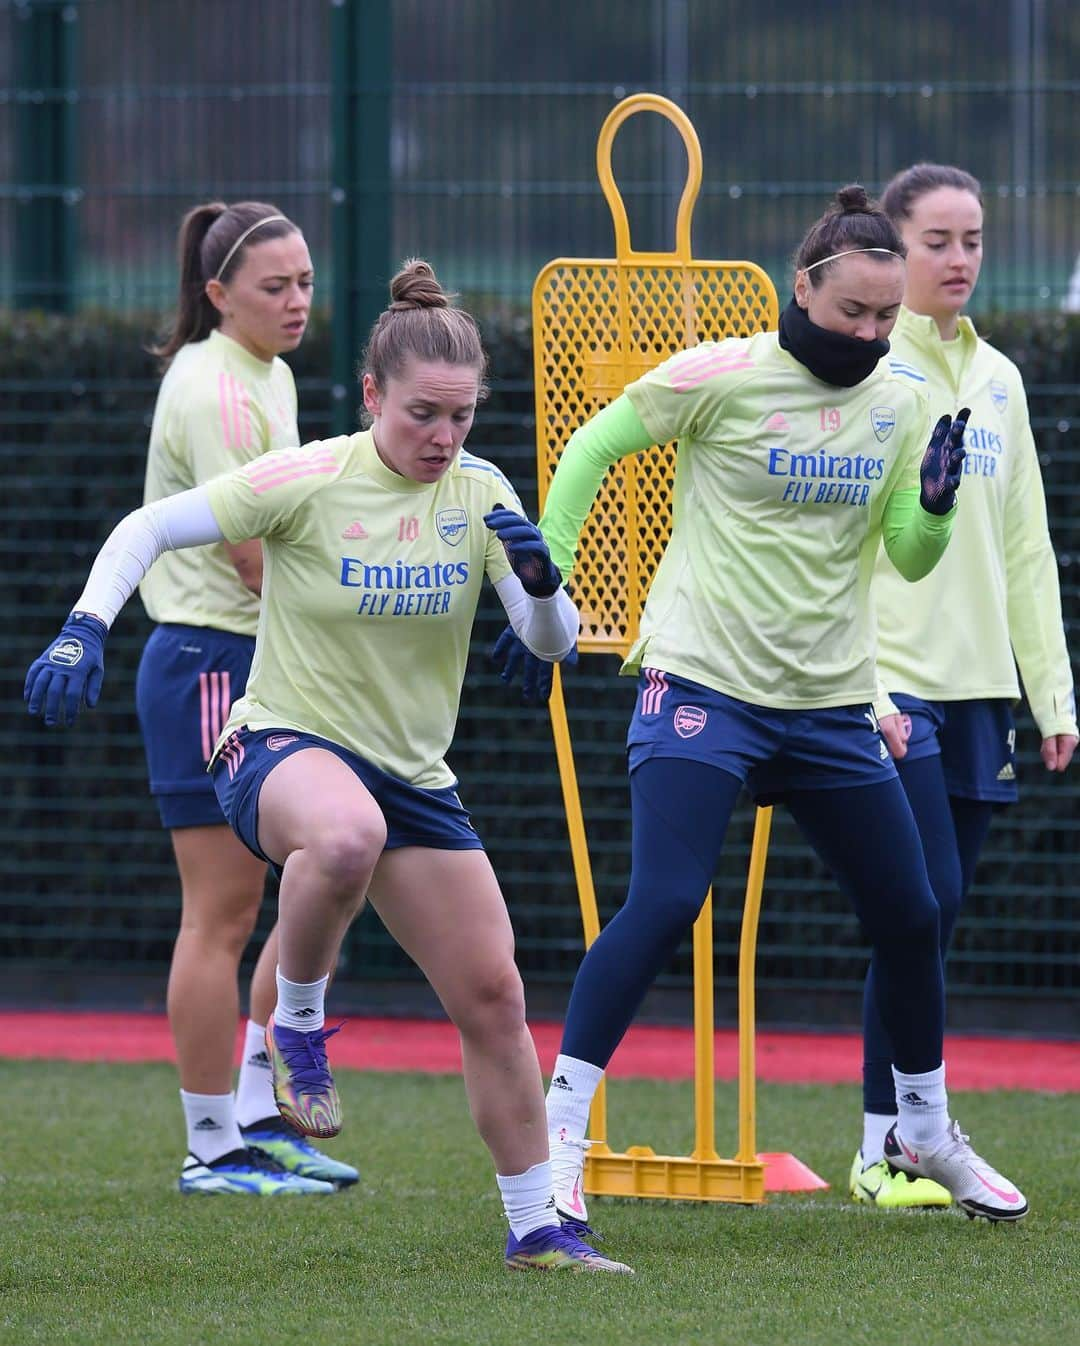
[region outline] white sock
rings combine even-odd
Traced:
[[[520,1239],[536,1229],[560,1224],[555,1209],[550,1163],[545,1160],[531,1167],[522,1174],[509,1176],[495,1175],[502,1198],[504,1209],[514,1236]]]
[[[329,978],[325,976],[312,983],[296,983],[286,980],[278,968],[276,972],[277,992],[277,1003],[273,1016],[276,1025],[306,1032],[318,1031],[325,1023],[324,1008],[325,993]]]
[[[896,1088],[898,1115],[897,1129],[903,1138],[916,1145],[931,1143],[946,1132],[949,1123],[947,1097],[945,1085],[945,1067],[943,1062],[936,1070],[920,1074],[905,1074],[894,1067],[892,1071]]]
[[[562,1140],[583,1140],[588,1124],[588,1117],[592,1099],[604,1072],[596,1065],[559,1053],[556,1059],[546,1100],[549,1135]]]
[[[249,1019],[246,1024],[243,1051],[235,1099],[236,1122],[242,1127],[250,1126],[257,1122],[278,1117],[278,1111],[273,1092],[272,1071],[265,1043],[264,1027]]]
[[[887,1115],[864,1112],[863,1129],[863,1138],[861,1148],[862,1161],[864,1169],[884,1159],[884,1140],[888,1131],[897,1120],[896,1114]]]
[[[235,1119],[233,1094],[205,1095],[190,1093],[181,1089],[180,1096],[186,1120],[188,1151],[207,1165],[227,1153],[245,1147]]]

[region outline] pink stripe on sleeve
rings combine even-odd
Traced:
[[[753,361],[744,356],[728,355],[714,357],[704,365],[696,364],[693,368],[686,370],[672,371],[671,387],[678,392],[687,391],[719,373],[730,372],[754,368]]]
[[[233,427],[234,443],[240,448],[244,443],[240,406],[239,406],[241,387],[233,375],[229,377],[232,421]]]
[[[248,448],[252,447],[253,439],[249,397],[246,388],[242,385],[238,385],[238,395],[240,411],[242,422],[242,445]]]
[[[274,455],[274,461],[257,460],[246,474],[255,494],[261,494],[274,487],[294,480],[313,475],[335,473],[338,468],[337,459],[328,451],[322,451],[309,455],[282,454]]]
[[[218,375],[219,393],[219,407],[222,429],[226,448],[231,448],[232,444],[227,401],[227,383],[228,375],[222,370]]]

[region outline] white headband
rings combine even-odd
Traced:
[[[257,229],[265,225],[275,222],[283,222],[290,223],[284,215],[273,215],[257,221],[243,232],[232,245],[218,269],[214,279],[220,281],[221,277],[235,253],[248,237]]]
[[[842,251],[820,260],[802,269],[808,272],[820,266],[846,256],[858,253],[882,253],[904,260],[902,256],[894,251],[883,247],[866,247]]]

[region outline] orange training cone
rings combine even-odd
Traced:
[[[759,1153],[756,1158],[765,1165],[764,1184],[765,1192],[789,1192],[827,1189],[830,1185],[817,1175],[805,1164],[790,1153]]]

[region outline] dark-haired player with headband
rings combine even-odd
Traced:
[[[940,916],[941,947],[944,956],[995,810],[1017,799],[1012,702],[1018,697],[1017,662],[1041,740],[1041,757],[1047,771],[1064,772],[1078,744],[1072,672],[1063,627],[1057,564],[1049,532],[1038,456],[1031,430],[1023,381],[1015,365],[978,335],[964,311],[977,281],[983,254],[983,196],[977,178],[955,166],[920,162],[898,173],[883,192],[882,207],[895,223],[908,249],[904,302],[891,338],[889,368],[945,406],[961,400],[972,407],[965,438],[963,502],[948,552],[933,573],[912,586],[903,583],[885,557],[879,555],[872,591],[878,616],[878,668],[885,696],[874,703],[918,825]],[[864,1121],[862,1143],[848,1178],[854,1199],[883,1208],[950,1204],[950,1193],[937,1184],[891,1171],[885,1139],[896,1118],[889,1036],[878,1012],[873,969],[868,977],[864,1009]]]
[[[362,432],[272,454],[127,516],[110,536],[63,631],[27,674],[28,708],[53,723],[73,720],[87,689],[95,700],[106,628],[151,563],[171,549],[261,537],[266,570],[252,675],[217,739],[212,768],[219,801],[238,838],[281,874],[276,1007],[265,1032],[279,1111],[304,1134],[329,1137],[342,1125],[339,1098],[327,1060],[324,996],[345,930],[368,898],[393,937],[422,969],[460,1033],[465,1084],[473,1117],[494,1161],[509,1231],[504,1260],[514,1269],[628,1272],[628,1267],[598,1254],[555,1215],[541,1074],[529,1031],[506,903],[444,758],[453,734],[475,612],[485,576],[491,580],[521,641],[539,659],[562,659],[575,642],[579,620],[538,529],[523,516],[517,496],[499,468],[463,449],[483,390],[486,359],[474,319],[451,304],[427,263],[414,259],[391,282],[392,303],[372,328],[363,363],[363,398],[372,425]]]
[[[551,484],[540,526],[562,575],[571,574],[581,527],[609,466],[654,444],[678,440],[671,536],[644,608],[640,636],[622,668],[640,682],[628,739],[632,816],[632,862],[628,898],[585,955],[574,985],[547,1103],[558,1209],[572,1222],[586,1220],[581,1184],[588,1110],[598,1081],[651,984],[696,918],[718,863],[730,814],[744,784],[759,802],[782,801],[848,896],[872,943],[878,1007],[895,1044],[896,1162],[930,1172],[970,1211],[996,1219],[1017,1219],[1027,1206],[1013,1185],[951,1135],[942,1061],[944,1000],[937,911],[912,813],[871,707],[876,685],[870,582],[879,542],[906,581],[931,572],[953,528],[966,410],[940,417],[931,434],[927,403],[919,388],[883,361],[904,290],[904,242],[887,216],[852,185],[809,230],[796,255],[794,293],[776,332],[700,345],[680,353],[640,379],[571,437]]]
[[[167,1007],[176,1049],[188,1150],[179,1179],[180,1192],[195,1194],[325,1194],[357,1180],[357,1170],[317,1151],[277,1114],[263,1035],[275,998],[276,933],[271,933],[255,966],[236,1094],[231,1089],[239,1003],[238,970],[265,895],[265,866],[232,835],[219,805],[206,767],[233,700],[244,692],[254,647],[262,572],[262,547],[257,539],[211,545],[163,556],[139,586],[144,606],[156,625],[142,655],[136,685],[136,702],[149,767],[150,787],[171,840],[181,882],[181,920],[169,977]],[[151,429],[144,493],[146,505],[189,489],[275,449],[298,444],[296,391],[291,371],[280,356],[301,344],[314,288],[311,257],[300,229],[272,204],[209,202],[189,210],[179,227],[179,293],[170,328],[155,352],[165,367]]]

